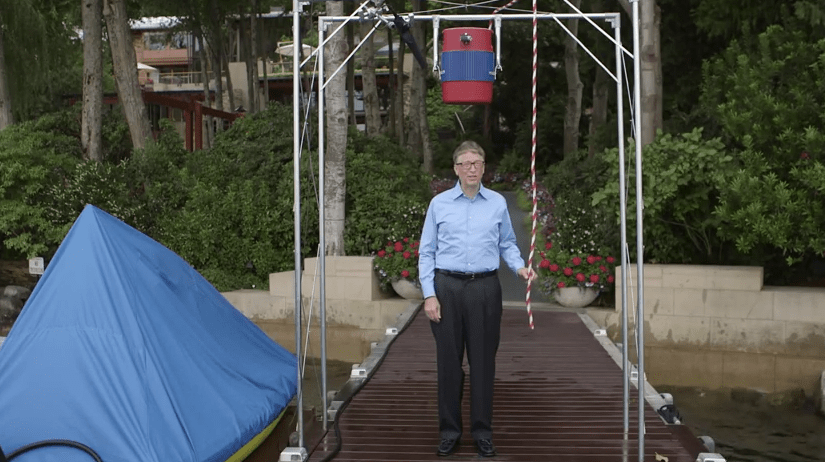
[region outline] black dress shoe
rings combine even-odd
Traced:
[[[459,438],[455,438],[451,439],[447,438],[442,438],[437,450],[436,454],[443,457],[448,456],[453,453],[459,448],[460,444]]]
[[[490,439],[479,439],[475,441],[479,456],[484,457],[492,457],[496,455],[496,451],[495,447],[493,443]]]

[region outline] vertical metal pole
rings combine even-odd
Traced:
[[[638,427],[639,449],[638,458],[639,462],[644,462],[645,444],[645,435],[644,412],[645,408],[644,349],[644,285],[643,256],[644,252],[643,229],[642,158],[641,113],[641,85],[639,21],[639,10],[640,0],[633,0],[632,7],[633,16],[634,70],[635,144],[636,162],[635,166],[636,192],[636,211],[637,221],[636,225],[637,241],[637,280],[638,302],[636,322],[638,357],[637,381],[638,387]]]
[[[319,117],[318,121],[319,141],[318,149],[319,179],[319,251],[318,270],[320,274],[320,288],[319,292],[320,310],[319,314],[321,330],[320,338],[321,348],[321,368],[323,419],[323,429],[327,431],[328,423],[326,396],[326,345],[325,338],[326,334],[325,311],[325,178],[325,142],[324,129],[325,107],[324,86],[325,82],[324,57],[325,22],[319,19],[318,31],[319,39],[318,57],[319,63],[318,70],[318,95],[317,100]]]
[[[293,210],[294,214],[294,276],[295,284],[294,288],[295,318],[295,335],[297,363],[297,402],[299,447],[304,447],[303,400],[301,358],[301,341],[302,337],[301,314],[302,309],[301,296],[301,247],[300,238],[301,234],[300,187],[300,142],[301,138],[299,118],[300,114],[299,98],[300,84],[299,78],[300,74],[299,51],[298,47],[300,32],[300,0],[293,0],[293,150],[294,200]]]
[[[614,22],[614,29],[616,69],[617,113],[618,124],[617,128],[619,157],[619,182],[621,251],[621,259],[622,271],[620,284],[622,297],[621,302],[622,363],[623,383],[623,424],[624,438],[628,439],[629,429],[629,385],[627,324],[628,320],[627,303],[627,280],[629,271],[627,245],[627,199],[625,194],[626,188],[625,155],[624,122],[623,106],[624,102],[623,94],[624,90],[623,85],[623,59],[621,47],[621,35],[620,16],[617,15]]]

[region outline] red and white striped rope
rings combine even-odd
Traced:
[[[510,2],[505,5],[499,7],[494,10],[492,14],[496,14],[500,11],[504,9],[508,8],[518,1],[519,0],[511,0]],[[488,25],[488,29],[492,30],[493,26],[493,21],[491,18]]]
[[[537,205],[536,166],[537,123],[537,0],[533,0],[532,5],[533,18],[532,29],[532,129],[531,152],[531,178],[532,200],[532,222],[531,241],[528,262],[528,268],[531,276],[528,280],[526,294],[526,307],[529,320],[530,329],[534,329],[534,325],[531,306],[532,273],[534,272],[533,260],[536,244],[537,220]]]

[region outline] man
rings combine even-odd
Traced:
[[[485,160],[484,150],[475,142],[465,141],[453,152],[454,170],[459,179],[455,187],[436,196],[430,203],[420,241],[419,272],[424,298],[424,311],[430,320],[437,347],[439,433],[441,440],[437,450],[439,456],[448,456],[459,448],[462,431],[461,403],[465,373],[462,368],[465,346],[470,369],[471,419],[471,434],[481,457],[492,457],[497,453],[492,440],[492,415],[495,357],[499,344],[502,309],[502,293],[497,274],[500,258],[523,279],[535,276],[525,265],[519,251],[505,199],[499,194],[482,186]]]

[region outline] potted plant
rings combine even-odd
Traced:
[[[589,305],[596,298],[600,292],[610,290],[614,283],[615,258],[611,256],[578,253],[554,248],[552,243],[548,242],[545,246],[545,251],[540,253],[541,259],[538,266],[538,287],[541,292],[554,297],[559,304],[570,307],[581,307]]]
[[[377,251],[373,261],[373,266],[378,276],[382,289],[387,290],[391,287],[402,297],[410,299],[422,299],[423,297],[418,276],[419,241],[405,236],[402,240],[394,242],[390,241],[381,249]]]

